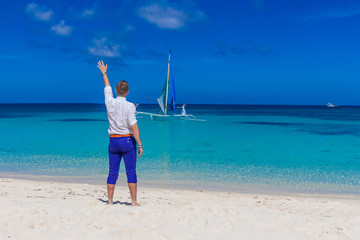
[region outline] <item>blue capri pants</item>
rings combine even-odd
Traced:
[[[116,184],[118,177],[121,158],[124,158],[125,167],[126,171],[127,179],[128,183],[137,183],[136,166],[137,155],[136,152],[136,142],[134,137],[111,137],[108,149],[109,155],[109,172],[107,182],[109,184]]]

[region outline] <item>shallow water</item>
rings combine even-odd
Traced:
[[[149,116],[141,116],[138,120],[145,152],[144,156],[138,159],[138,179],[143,182],[154,184],[174,184],[188,186],[208,186],[226,189],[255,189],[322,193],[327,192],[360,194],[360,107],[345,107],[331,108],[316,106],[250,106],[218,105],[187,105],[187,112],[208,121],[204,122],[188,121],[161,121],[151,120]],[[108,125],[105,106],[101,104],[1,104],[0,109],[0,171],[22,174],[73,176],[84,176],[95,179],[106,179],[108,163],[107,154],[108,135],[107,130]],[[140,106],[140,111],[154,111],[156,107],[151,105]],[[122,163],[119,181],[125,181],[124,167]]]

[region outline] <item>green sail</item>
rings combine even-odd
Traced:
[[[162,90],[159,97],[158,96],[157,100],[161,108],[165,115],[166,113],[165,111],[167,103],[166,104],[166,99],[167,83],[167,79],[165,82]]]

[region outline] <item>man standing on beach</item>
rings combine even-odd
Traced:
[[[99,61],[97,67],[101,70],[105,86],[104,92],[105,96],[105,102],[109,123],[108,133],[110,134],[110,141],[108,149],[109,155],[109,172],[107,182],[108,204],[112,205],[115,186],[118,176],[120,163],[122,156],[124,160],[132,204],[132,206],[140,206],[137,202],[137,186],[136,163],[137,158],[136,153],[136,143],[137,141],[139,157],[143,154],[143,149],[140,137],[139,129],[137,125],[135,105],[127,101],[126,98],[129,92],[129,86],[127,81],[120,81],[116,86],[117,98],[113,97],[112,89],[107,76],[107,64],[104,65],[103,61]]]

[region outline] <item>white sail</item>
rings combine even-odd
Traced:
[[[157,100],[161,108],[164,113],[165,116],[167,112],[167,104],[169,92],[169,86],[170,68],[170,59],[171,49],[169,52],[168,64],[168,68],[166,81],[160,94],[159,98],[157,98]]]
[[[165,115],[166,115],[166,110],[167,106],[166,95],[167,81],[166,81],[161,92],[159,98],[158,96],[157,100],[161,108]]]

